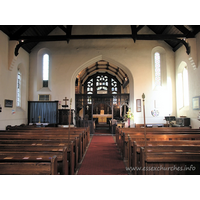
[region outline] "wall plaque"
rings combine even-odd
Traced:
[[[193,97],[192,103],[193,109],[194,110],[200,110],[200,96],[195,96],[197,97]]]
[[[9,107],[12,108],[13,106],[13,100],[9,100],[5,99],[5,105],[4,103],[5,107]]]
[[[141,112],[141,99],[136,99],[136,110],[137,112]]]

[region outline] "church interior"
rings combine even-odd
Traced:
[[[200,175],[200,25],[0,25],[0,32],[0,174],[11,175],[43,174],[55,175]]]

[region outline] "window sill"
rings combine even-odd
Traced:
[[[51,91],[48,87],[44,87],[39,90],[37,91],[40,92],[51,92]]]
[[[163,87],[161,86],[155,86],[153,89],[153,91],[159,91],[163,89]]]
[[[184,106],[180,108],[179,107],[179,111],[184,110],[189,110],[189,106]]]
[[[16,107],[16,112],[25,112],[24,108],[23,110],[22,108],[23,107]]]

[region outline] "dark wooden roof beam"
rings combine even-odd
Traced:
[[[135,25],[131,25],[132,34],[132,38],[133,38],[135,44],[137,37],[137,26]]]
[[[138,32],[146,25],[140,25],[136,28],[137,32]]]
[[[63,30],[66,34],[67,38],[66,39],[68,44],[70,39],[69,38],[71,35],[72,29],[72,25],[67,25],[66,28],[62,25],[57,26],[62,29],[60,30]]]
[[[28,40],[31,42],[53,41],[63,41],[67,39],[68,37],[70,40],[87,39],[130,39],[132,38],[132,34],[118,34],[116,35],[70,35],[72,36],[58,35],[40,36],[17,36],[19,37],[14,36],[10,37],[10,40]],[[162,40],[169,39],[186,38],[193,38],[193,36],[188,36],[184,34],[165,34],[167,35],[159,34],[139,34],[141,35],[137,35],[137,40]]]
[[[171,29],[171,26],[166,26],[168,25],[164,26],[163,30],[161,30],[163,31],[158,34],[164,34],[162,35],[168,34]]]
[[[184,44],[179,43],[173,48],[174,53],[175,52]]]
[[[20,36],[28,30],[32,25],[24,25],[14,33],[12,37],[19,37]]]
[[[35,27],[36,28],[32,29],[33,33],[34,31],[36,35],[39,35],[35,37],[41,37],[41,35],[39,31],[38,29],[37,31],[36,25],[34,25]],[[34,36],[29,36],[32,37]],[[40,41],[35,41],[38,42]],[[23,40],[23,39],[22,38],[22,40]]]
[[[119,34],[117,35],[70,35],[72,36],[58,35],[40,36],[28,36],[10,37],[10,40],[19,40],[19,41],[23,40],[25,42],[21,42],[16,46],[15,53],[15,54],[17,57],[19,48],[26,44],[30,42],[34,42],[51,41],[65,41],[75,39],[73,40],[84,39],[133,39],[133,35],[131,34]],[[152,34],[139,34],[141,35],[137,35],[137,40],[177,40],[177,38],[185,38],[186,36],[187,35],[181,34],[176,34],[166,35],[158,34],[160,35]]]
[[[187,36],[185,37],[195,37],[195,35],[184,26],[182,25],[174,25],[175,27],[185,35]]]
[[[66,33],[67,33],[67,31],[66,27],[65,27],[62,25],[58,25],[59,28]]]

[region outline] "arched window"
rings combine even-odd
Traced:
[[[17,107],[21,107],[21,84],[22,80],[21,76],[22,76],[20,71],[18,68],[17,77],[17,96],[16,105]]]
[[[154,67],[155,73],[154,71],[155,75],[155,86],[161,86],[161,59],[159,51],[158,53],[157,51],[154,55]]]
[[[121,93],[120,83],[116,77],[107,73],[98,73],[93,75],[86,80],[84,84],[84,88],[85,94],[116,94]]]
[[[85,93],[88,94],[97,94],[101,95],[108,94],[112,94],[113,96],[113,104],[117,104],[118,100],[117,98],[117,94],[121,93],[120,86],[120,84],[116,77],[107,73],[98,73],[88,78],[84,84],[85,86]],[[92,103],[92,96],[88,96],[87,99],[87,103],[90,104]]]
[[[152,86],[153,90],[158,90],[162,87],[167,85],[167,78],[166,61],[166,53],[164,48],[158,46],[152,49]]]
[[[49,75],[49,55],[48,54],[44,54],[43,57],[43,87],[48,87]]]
[[[189,105],[189,97],[188,80],[188,70],[186,65],[184,68],[179,70],[178,76],[177,87],[178,91],[177,92],[177,96],[178,102],[177,100],[178,106],[179,110],[180,109],[184,107]]]
[[[107,94],[108,88],[108,76],[106,75],[98,75],[96,78],[96,84],[97,88],[96,86],[97,94]]]

